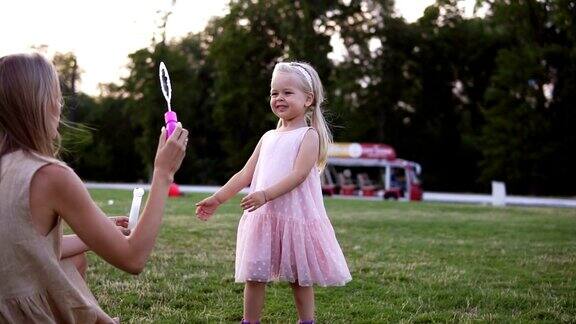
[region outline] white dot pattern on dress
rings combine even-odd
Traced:
[[[314,167],[304,182],[286,194],[264,205],[254,212],[245,212],[239,223],[236,250],[236,273],[235,278],[237,282],[254,281],[264,282],[275,281],[297,282],[304,287],[316,284],[323,286],[342,285],[351,280],[349,269],[324,208],[319,175]],[[307,128],[302,128],[286,132],[269,131],[264,135],[260,152],[250,191],[253,192],[267,188],[281,180],[291,171]]]

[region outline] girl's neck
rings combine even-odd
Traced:
[[[294,118],[290,120],[282,119],[282,126],[278,128],[280,129],[278,130],[290,130],[308,126],[304,117],[303,115],[302,117],[300,117]]]

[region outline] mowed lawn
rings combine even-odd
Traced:
[[[354,278],[346,287],[316,288],[317,323],[456,322],[480,321],[499,322],[576,322],[576,209],[497,207],[487,206],[324,199],[327,209]],[[88,274],[88,283],[104,310],[128,323],[158,322],[162,323],[239,322],[242,316],[242,284],[234,283],[234,261],[236,230],[241,211],[238,197],[220,208],[216,216],[206,223],[194,217],[194,203],[207,195],[197,194],[169,200],[162,230],[155,249],[144,272],[139,276],[128,275],[104,262],[91,253]],[[289,286],[284,283],[269,284],[262,322],[295,323],[297,318]],[[131,191],[94,190],[90,192],[104,211],[111,215],[127,214],[130,206]]]

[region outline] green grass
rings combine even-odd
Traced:
[[[576,322],[576,210],[544,208],[495,208],[483,206],[336,200],[325,199],[327,209],[354,278],[346,287],[316,288],[317,318],[318,323],[433,322]],[[242,316],[242,284],[233,283],[236,228],[241,212],[238,198],[223,206],[212,220],[203,223],[194,217],[194,203],[205,195],[190,195],[169,201],[163,226],[157,245],[145,271],[137,277],[123,273],[91,254],[87,282],[105,311],[130,323],[155,322],[181,323],[210,322],[239,322]],[[289,286],[284,283],[269,284],[262,322],[294,323],[297,319]],[[92,190],[93,197],[108,215],[127,214],[132,194],[127,191]],[[115,203],[109,207],[108,199],[114,199]]]

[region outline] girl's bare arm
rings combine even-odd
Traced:
[[[228,182],[213,195],[204,199],[196,204],[197,207],[196,212],[197,217],[203,220],[208,220],[215,212],[220,205],[232,197],[251,183],[260,152],[260,150],[262,139],[261,139],[252,154],[243,168],[243,169],[230,178]]]
[[[261,144],[262,140],[260,140],[256,147],[251,156],[246,163],[242,170],[237,173],[219,190],[214,194],[215,198],[222,203],[226,201],[235,195],[241,190],[246,187],[251,183],[257,162],[260,151]]]

